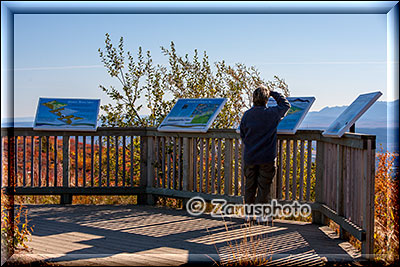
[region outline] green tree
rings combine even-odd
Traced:
[[[274,75],[274,81],[266,81],[262,79],[259,72],[254,66],[248,67],[240,62],[233,66],[227,65],[224,60],[210,64],[205,50],[201,59],[196,48],[193,56],[190,60],[188,53],[183,56],[177,54],[174,42],[171,43],[169,48],[161,47],[161,51],[168,59],[168,66],[163,66],[159,64],[155,65],[149,50],[144,55],[140,46],[135,59],[130,51],[125,52],[122,36],[117,47],[113,45],[109,34],[106,32],[105,47],[98,50],[101,60],[111,77],[115,77],[121,85],[120,89],[113,86],[106,87],[100,84],[101,89],[109,96],[113,103],[102,105],[101,109],[105,112],[100,117],[103,125],[119,127],[134,126],[157,126],[169,112],[178,98],[227,98],[227,102],[212,126],[214,128],[228,128],[238,125],[243,111],[251,106],[251,99],[252,91],[260,84],[264,84],[272,90],[280,90],[288,97],[289,89],[284,80]],[[145,117],[140,116],[143,106],[139,104],[139,100],[144,97],[150,113]],[[167,92],[171,97],[167,100]]]

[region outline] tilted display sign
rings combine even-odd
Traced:
[[[214,99],[178,99],[176,103],[170,112],[167,116],[159,126],[157,131],[170,132],[207,132],[207,131],[223,107],[227,100],[224,98],[216,98]]]
[[[39,98],[34,124],[34,130],[54,130],[77,131],[96,131],[97,127],[97,121],[100,103],[100,99],[85,99],[63,98]]]
[[[344,133],[350,129],[350,128],[368,109],[382,94],[380,91],[371,93],[359,95],[356,100],[353,101],[351,105],[344,110],[339,116],[322,134],[323,136],[330,137],[341,137]]]
[[[291,103],[291,107],[284,118],[281,121],[278,126],[277,131],[278,134],[295,134],[298,128],[308,112],[315,100],[315,97],[287,97],[286,99]],[[271,97],[268,102],[268,107],[272,107],[277,105],[276,101]]]

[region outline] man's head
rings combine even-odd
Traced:
[[[267,104],[270,94],[269,90],[266,86],[262,85],[260,85],[253,93],[253,102],[254,106],[264,106]]]

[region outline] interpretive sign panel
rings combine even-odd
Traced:
[[[84,99],[62,98],[39,98],[34,125],[34,130],[59,130],[82,131],[96,131],[97,125],[97,120],[99,111],[100,99]]]
[[[295,134],[298,128],[308,112],[315,100],[315,97],[287,97],[286,99],[290,102],[291,106],[289,110],[286,115],[279,124],[277,130],[277,134]],[[268,99],[267,107],[273,107],[277,105],[276,101],[272,97]],[[240,133],[240,128],[237,128],[236,132]]]
[[[287,100],[291,103],[291,107],[286,115],[279,124],[277,130],[277,134],[295,134],[298,128],[308,112],[315,100],[315,97],[287,97]],[[272,107],[277,105],[275,100],[271,97],[268,102],[268,107]]]
[[[358,119],[365,113],[368,109],[382,94],[380,91],[371,93],[359,95],[356,100],[353,101],[351,105],[344,110],[339,116],[322,134],[323,136],[330,137],[341,137],[356,121]]]
[[[219,113],[226,102],[226,98],[216,98],[214,99],[178,99],[178,100],[170,112],[160,125],[158,128],[158,131],[170,132],[207,132],[207,131]]]

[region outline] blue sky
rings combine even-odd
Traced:
[[[100,84],[106,86],[119,84],[110,78],[101,63],[97,49],[104,47],[105,33],[110,33],[112,39],[115,44],[123,35],[126,49],[135,52],[140,45],[145,50],[150,50],[155,63],[166,64],[166,58],[161,54],[160,46],[168,47],[171,41],[175,43],[178,54],[193,54],[194,49],[207,52],[210,62],[225,60],[228,64],[240,63],[257,67],[264,79],[269,80],[275,75],[285,79],[293,96],[315,96],[316,100],[310,111],[316,111],[328,106],[336,106],[349,105],[359,94],[380,91],[384,94],[378,101],[387,100],[386,85],[387,76],[386,67],[386,14],[356,15],[316,14],[310,15],[250,14],[246,15],[176,14],[83,15],[66,15],[16,14],[14,18],[15,88],[15,117],[34,116],[38,97],[65,97],[100,98],[102,104],[109,103],[109,99],[99,88]]]

